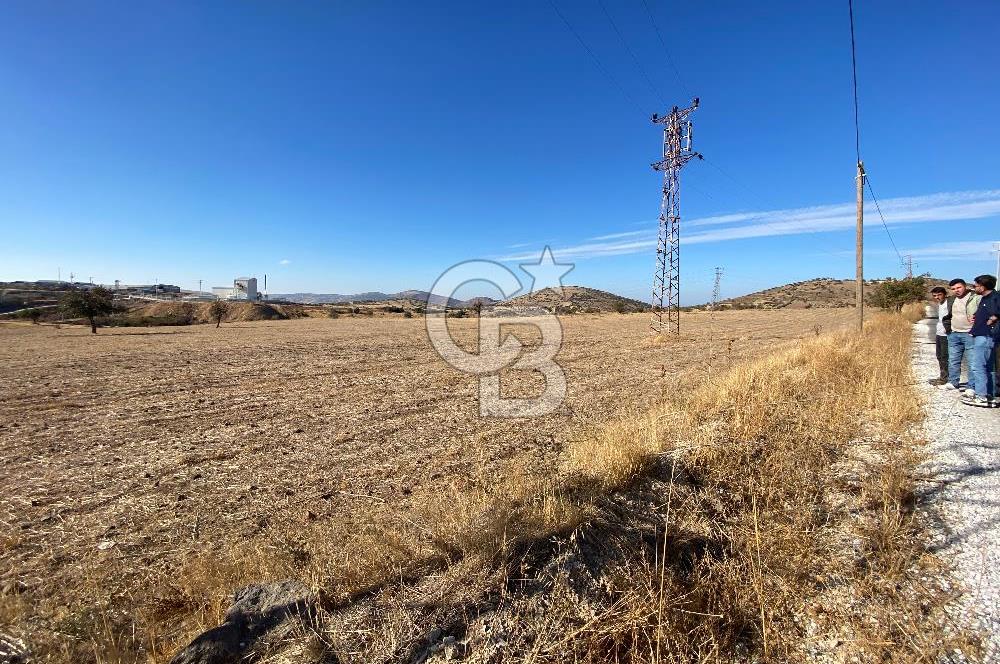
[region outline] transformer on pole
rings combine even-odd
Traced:
[[[680,333],[679,298],[680,204],[679,171],[691,158],[703,156],[692,150],[692,125],[688,117],[699,106],[699,99],[695,97],[689,107],[681,109],[675,106],[666,116],[652,115],[652,123],[663,125],[663,159],[652,164],[653,169],[664,173],[657,251],[657,264],[653,282],[651,329],[658,334],[666,331],[673,334]]]

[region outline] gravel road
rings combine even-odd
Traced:
[[[965,592],[955,615],[959,622],[979,629],[986,638],[983,662],[1000,662],[1000,409],[987,409],[963,405],[956,391],[944,392],[928,384],[927,379],[937,376],[938,369],[933,344],[916,342],[914,347],[913,366],[920,390],[927,404],[926,433],[929,443],[925,494],[938,527],[934,551],[953,565]]]

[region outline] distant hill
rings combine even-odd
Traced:
[[[396,293],[390,294],[379,292],[367,292],[355,294],[328,294],[306,293],[270,294],[269,299],[286,301],[304,304],[356,303],[377,302],[405,302],[435,305],[446,305],[452,307],[469,307],[478,302],[482,302],[486,306],[494,302],[493,298],[479,297],[468,300],[449,299],[441,296],[433,295],[426,291],[418,290],[407,290]]]
[[[795,282],[720,301],[718,308],[747,309],[822,308],[842,308],[855,306],[855,279],[816,278],[807,281]],[[873,286],[882,283],[884,279],[866,280],[866,303]],[[947,287],[947,281],[928,277],[928,288],[939,285]]]
[[[650,307],[643,302],[601,290],[579,286],[563,286],[561,295],[550,287],[530,294],[517,297],[504,301],[499,305],[524,306],[539,306],[558,313],[581,313],[618,312],[627,313],[647,311]]]

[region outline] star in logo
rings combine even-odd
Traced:
[[[568,273],[574,269],[575,265],[570,263],[562,264],[555,262],[550,246],[545,246],[537,263],[528,263],[520,264],[520,268],[532,276],[532,283],[527,292],[534,293],[549,287],[562,297],[562,278]]]

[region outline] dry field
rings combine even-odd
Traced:
[[[851,310],[750,311],[687,314],[683,339],[663,346],[649,343],[648,315],[582,315],[563,318],[565,341],[557,360],[568,373],[568,398],[557,414],[531,421],[478,418],[476,379],[450,368],[434,354],[419,318],[301,319],[183,327],[102,329],[97,336],[82,328],[0,324],[0,630],[24,636],[42,654],[75,658],[104,626],[154,622],[149,615],[171,613],[161,592],[192,557],[246,546],[294,560],[310,555],[296,543],[303,532],[333,523],[345,531],[380,514],[406,515],[420,497],[468,486],[515,463],[541,468],[556,463],[565,443],[626,412],[642,411],[676,386],[676,372],[711,373],[735,362],[851,323]],[[504,376],[504,389],[522,393],[533,389],[530,378]],[[453,320],[456,335],[470,341],[476,321]]]

